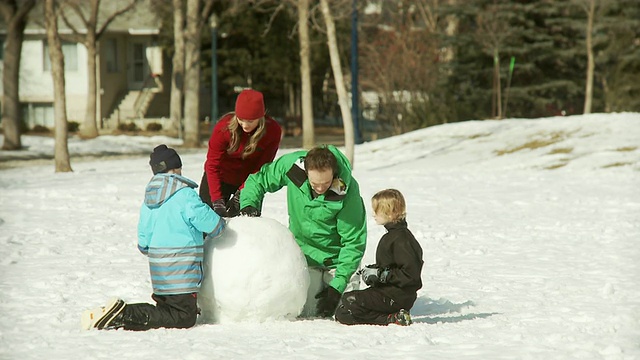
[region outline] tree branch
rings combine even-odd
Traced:
[[[433,5],[429,7],[426,3],[426,0],[420,0],[417,4],[418,9],[421,16],[425,24],[431,33],[435,33],[437,30],[438,15],[437,14],[438,4],[438,0],[435,0]]]
[[[261,36],[266,36],[270,30],[272,25],[276,18],[279,13],[284,10],[286,5],[284,3],[280,3],[273,12],[270,17],[267,25]]]
[[[74,11],[82,21],[83,25],[88,28],[89,26],[89,20],[85,18],[81,8],[79,7],[77,3],[75,3],[67,2],[66,4],[74,10]],[[63,7],[61,7],[61,13],[64,13]],[[67,25],[71,26],[70,24]]]
[[[73,42],[79,43],[83,43],[84,38],[81,34],[71,23],[68,19],[65,12],[63,8],[58,7],[56,10],[56,17],[61,17],[66,26],[70,28],[73,33],[72,35],[62,34],[58,32],[59,37],[63,40]],[[70,3],[66,5],[72,6]]]
[[[59,14],[62,18],[62,19],[66,26],[70,28],[74,34],[80,34],[79,30],[75,28],[75,26],[71,23],[67,17],[65,10],[64,12],[64,7],[59,8]],[[74,11],[80,18],[85,26],[89,25],[88,24],[87,21],[84,17],[81,10],[77,5],[78,4],[66,3],[67,6],[71,7]]]
[[[16,7],[15,2],[10,2],[6,0],[0,0],[0,12],[8,24],[12,19],[20,19],[24,18],[27,14],[35,5],[35,0],[26,0],[21,2],[23,6]]]
[[[16,18],[21,18],[25,17],[30,10],[35,6],[35,0],[25,0],[27,1],[22,1],[22,6],[18,7],[17,11],[15,15]]]
[[[103,33],[108,26],[115,18],[132,9],[140,0],[132,0],[128,5],[121,9],[116,11],[108,17],[107,18],[101,27],[97,32],[96,30],[96,39],[100,38]]]
[[[213,11],[213,4],[214,0],[205,0],[205,1],[200,17],[200,19],[198,19],[198,25],[197,25],[200,30],[204,27],[207,22]]]
[[[15,9],[4,0],[0,1],[0,12],[7,23],[8,23],[12,16],[12,15],[15,11]]]

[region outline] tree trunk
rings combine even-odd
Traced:
[[[6,33],[3,64],[3,102],[1,118],[4,135],[3,150],[19,150],[22,148],[21,139],[21,116],[19,96],[19,76],[21,52],[23,40],[23,34],[26,24],[26,16],[31,9],[35,4],[35,0],[29,1],[22,1],[19,9],[13,0],[12,5],[2,4],[5,24],[6,22]]]
[[[98,84],[99,68],[97,62],[98,42],[105,30],[114,19],[133,8],[139,0],[128,0],[129,4],[121,8],[102,19],[100,30],[97,26],[100,9],[101,0],[68,1],[59,1],[61,5],[73,10],[76,17],[80,18],[86,27],[86,31],[80,32],[76,28],[72,28],[73,36],[70,36],[74,41],[83,43],[87,50],[87,99],[85,115],[81,122],[79,136],[86,139],[96,138],[99,134],[97,120],[101,120],[101,114],[98,114]],[[84,6],[79,5],[88,3],[90,4],[85,7],[89,9],[89,15],[86,15],[83,10]],[[63,21],[68,22],[68,18],[63,10],[61,14]]]
[[[51,70],[54,87],[54,105],[55,127],[55,145],[54,150],[55,168],[55,172],[71,172],[72,170],[70,163],[67,138],[68,134],[68,129],[66,111],[65,80],[64,75],[64,60],[57,25],[57,15],[54,6],[54,0],[45,0],[45,16],[49,53],[51,64]]]
[[[96,138],[98,135],[98,130],[96,120],[96,95],[97,91],[96,80],[97,73],[96,60],[96,34],[90,30],[88,30],[87,36],[85,44],[87,51],[87,55],[88,93],[85,117],[82,122],[82,126],[79,132],[79,137],[86,139]]]
[[[298,0],[298,29],[300,48],[300,66],[302,90],[301,96],[302,108],[302,126],[303,138],[302,145],[304,149],[309,149],[315,146],[313,113],[310,62],[310,44],[308,23],[309,11],[309,0]]]
[[[337,43],[335,24],[329,8],[328,0],[321,0],[320,3],[327,30],[327,41],[337,94],[343,122],[344,130],[346,155],[352,166],[354,163],[354,146],[355,140],[354,127],[349,105],[349,100],[344,81]]]
[[[184,85],[185,97],[185,110],[184,108],[185,122],[184,146],[189,147],[200,147],[199,118],[199,103],[200,81],[200,31],[199,22],[200,0],[187,0],[187,19],[185,37],[185,81]]]
[[[4,134],[4,142],[2,148],[4,150],[20,150],[22,146],[21,142],[19,88],[19,67],[21,51],[23,39],[23,31],[26,23],[23,20],[14,26],[10,27],[7,35],[4,53],[3,84],[3,91],[2,123]]]
[[[502,119],[502,109],[501,88],[500,67],[499,52],[497,48],[494,48],[494,89],[496,96],[496,108],[497,106],[496,117],[498,119]]]
[[[172,62],[173,67],[172,72],[172,77],[170,103],[170,112],[171,126],[178,134],[182,139],[182,110],[183,88],[184,78],[185,56],[184,52],[185,50],[183,30],[184,31],[184,0],[173,0],[174,22],[174,52]]]
[[[611,93],[607,80],[605,76],[602,76],[602,85],[604,94],[605,106],[605,113],[609,113],[612,111],[611,98]]]
[[[592,40],[593,25],[595,10],[595,0],[590,0],[589,7],[587,14],[588,18],[586,33],[586,46],[588,62],[587,67],[587,73],[585,95],[584,114],[589,114],[592,110],[592,106],[594,74],[594,66],[595,68]]]
[[[292,117],[296,115],[296,94],[294,86],[294,84],[290,82],[287,82],[286,87],[286,88],[288,95],[288,100],[287,115]]]

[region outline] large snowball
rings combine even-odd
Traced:
[[[269,218],[236,217],[228,220],[226,228],[220,237],[206,241],[204,257],[204,277],[199,296],[199,305],[202,311],[202,321],[209,323],[220,323],[240,321],[262,321],[274,319],[294,319],[301,311],[304,305],[309,284],[309,277],[305,259],[290,230],[277,221]]]

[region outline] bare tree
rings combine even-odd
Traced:
[[[427,29],[430,33],[434,33],[438,32],[438,26],[439,20],[438,9],[440,0],[416,0],[415,3],[418,15],[419,15],[425,25]]]
[[[574,0],[585,12],[587,16],[587,23],[585,29],[586,39],[587,67],[585,90],[585,97],[583,113],[587,114],[591,113],[592,108],[594,73],[595,65],[592,39],[594,24],[594,18],[596,11],[596,0]]]
[[[585,26],[585,31],[586,39],[585,44],[587,56],[587,66],[585,90],[585,97],[583,113],[588,115],[592,110],[594,74],[595,68],[595,61],[593,45],[593,35],[596,20],[601,18],[601,14],[607,10],[612,3],[610,0],[573,0],[585,13],[587,17],[587,22]]]
[[[311,77],[310,52],[311,44],[309,32],[310,31],[311,9],[309,0],[254,0],[256,7],[265,9],[275,3],[277,5],[273,11],[269,25],[273,22],[277,14],[286,7],[297,13],[298,20],[297,29],[299,45],[300,65],[301,94],[300,96],[302,119],[302,147],[308,149],[312,148],[315,144],[314,118],[313,111],[313,98],[311,82]],[[294,95],[295,91],[291,85],[289,89],[290,104],[289,108],[292,113],[295,106]]]
[[[3,150],[18,150],[22,149],[21,138],[19,88],[19,76],[20,62],[24,30],[26,26],[26,21],[27,15],[36,4],[36,0],[15,1],[17,0],[0,0],[0,12],[4,21],[7,25],[3,66],[3,89],[2,124],[4,135]]]
[[[200,147],[199,107],[200,75],[201,70],[200,59],[201,55],[200,46],[202,29],[212,12],[213,0],[205,0],[203,5],[203,0],[187,0],[186,24],[185,39],[185,80],[184,84],[185,106],[184,112],[185,120],[184,147]]]
[[[321,0],[320,4],[327,31],[327,40],[336,89],[338,97],[338,101],[343,121],[345,142],[346,155],[353,167],[354,161],[354,145],[355,141],[354,134],[354,127],[349,104],[349,100],[343,77],[341,64],[337,42],[335,24],[329,5],[328,0]]]
[[[382,131],[389,131],[395,135],[426,126],[443,122],[437,116],[438,112],[433,109],[439,106],[436,102],[437,94],[438,61],[451,61],[442,59],[447,56],[439,42],[438,28],[423,21],[424,26],[416,20],[416,16],[423,16],[426,11],[437,13],[437,4],[430,4],[426,1],[421,1],[422,13],[410,12],[414,3],[400,2],[391,7],[391,3],[384,2],[379,13],[370,15],[363,22],[362,40],[359,45],[362,60],[360,64],[361,78],[360,85],[365,90],[371,90],[377,94],[379,102],[378,113],[375,118],[381,126]],[[428,11],[425,7],[430,7]]]
[[[54,150],[55,168],[55,172],[69,172],[73,171],[70,164],[67,139],[68,135],[68,128],[66,112],[65,77],[64,76],[64,59],[62,51],[61,41],[58,33],[57,10],[55,4],[55,0],[45,0],[45,20],[49,54],[51,62],[51,70],[54,86],[54,104],[55,126],[55,145]]]
[[[174,45],[174,51],[172,61],[172,76],[170,102],[170,112],[171,126],[182,136],[182,106],[185,63],[185,53],[184,26],[185,22],[184,7],[184,0],[172,0],[173,5]]]
[[[315,144],[314,118],[313,111],[313,98],[311,80],[310,50],[311,46],[310,33],[310,24],[315,24],[318,30],[327,32],[327,44],[329,49],[334,79],[345,130],[345,143],[349,160],[353,163],[354,129],[349,105],[349,101],[342,71],[337,43],[337,37],[335,27],[335,19],[332,15],[328,0],[319,2],[325,27],[317,26],[316,20],[313,14],[316,13],[317,7],[311,7],[309,0],[291,0],[287,2],[279,2],[272,16],[272,22],[277,12],[283,9],[283,3],[294,5],[298,16],[298,32],[300,61],[302,124],[302,132],[303,136],[302,143],[303,148],[312,148]],[[341,0],[331,2],[333,6],[342,10],[350,9],[349,1]],[[258,5],[263,5],[273,3],[271,0],[256,1]],[[343,14],[346,11],[338,11]]]
[[[310,149],[315,145],[314,132],[314,125],[312,99],[311,74],[310,57],[309,20],[309,0],[298,0],[297,4],[298,22],[298,30],[300,51],[301,92],[302,114],[302,127],[303,139],[302,144],[303,148]]]
[[[66,25],[73,31],[73,35],[68,37],[70,40],[84,44],[87,50],[88,94],[86,110],[86,114],[79,131],[79,135],[83,138],[94,138],[98,136],[98,131],[96,119],[97,95],[97,84],[96,80],[97,74],[96,60],[97,50],[97,44],[107,28],[114,19],[133,8],[139,0],[130,0],[126,5],[107,16],[98,29],[101,0],[65,0],[61,12],[62,18]],[[69,15],[64,11],[65,7],[71,8],[84,27],[84,29],[77,29],[73,22],[69,20]]]
[[[496,0],[485,9],[481,11],[477,16],[478,30],[476,34],[477,41],[482,45],[485,52],[493,58],[494,67],[493,71],[492,102],[492,117],[502,119],[502,101],[500,71],[500,51],[509,35],[508,26],[507,22],[502,18]]]
[[[606,12],[615,2],[610,0],[571,0],[584,11],[587,17],[587,21],[585,27],[585,44],[587,56],[587,63],[584,106],[583,113],[588,115],[592,110],[594,74],[595,70],[595,61],[593,45],[593,34],[595,30],[596,23],[600,19],[602,22],[602,14]]]
[[[198,25],[201,0],[187,0],[186,20],[186,24],[184,32],[185,62],[184,95],[185,96],[184,111],[184,145],[188,147],[199,147],[199,100],[200,78],[200,35]]]

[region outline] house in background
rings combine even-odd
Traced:
[[[153,0],[143,0],[134,8],[114,19],[99,40],[96,61],[97,103],[96,116],[99,128],[115,128],[121,123],[128,123],[145,117],[158,118],[169,117],[170,90],[170,61],[166,59],[158,42],[160,22],[150,10]],[[52,128],[54,124],[53,100],[54,96],[50,62],[44,25],[43,7],[41,3],[31,11],[25,31],[21,57],[19,98],[22,106],[22,120],[30,128],[36,125]],[[83,44],[63,41],[62,47],[65,63],[67,120],[81,123],[85,115],[88,93],[87,50]],[[127,5],[129,0],[109,0],[101,3],[98,28],[111,13]],[[72,33],[63,21],[58,20],[61,35]],[[0,23],[0,40],[3,44],[6,33],[6,24]],[[86,31],[77,20],[73,25],[81,32]],[[0,78],[3,70],[2,51],[0,51]],[[4,90],[0,81],[0,96]]]

